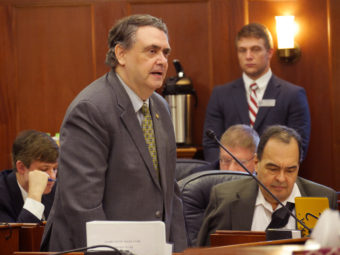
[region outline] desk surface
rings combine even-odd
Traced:
[[[177,147],[177,157],[180,158],[193,158],[196,153],[198,150],[198,148],[196,147]]]
[[[185,250],[183,253],[173,253],[173,255],[301,255],[310,254],[308,255],[325,254],[340,255],[340,248],[333,248],[330,254],[323,251],[324,250],[329,252],[331,249],[319,249],[324,252],[319,253],[318,250],[314,251],[309,251],[305,249],[304,245],[269,245],[267,246],[241,247],[233,247],[225,246],[209,248],[194,248]],[[13,255],[45,255],[54,254],[53,252],[14,252]],[[74,252],[72,253],[66,253],[72,255],[85,255],[81,252]]]
[[[55,252],[14,252],[13,255],[51,255],[57,253]],[[84,255],[84,253],[82,252],[73,252],[71,253],[67,253],[65,254],[74,255]]]
[[[304,245],[268,245],[264,246],[242,247],[223,246],[210,248],[203,248],[189,249],[184,251],[183,255],[251,255],[291,255],[298,251],[304,251],[305,249]]]

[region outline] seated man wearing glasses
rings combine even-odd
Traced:
[[[259,141],[259,137],[257,133],[254,129],[249,126],[242,124],[238,124],[230,127],[226,130],[222,136],[220,141],[222,145],[226,147],[237,159],[239,159],[250,172],[253,172],[255,168],[255,164],[254,161],[255,155]],[[207,170],[211,170],[215,169],[237,171],[242,171],[246,172],[230,155],[221,148],[220,149],[220,153],[219,160],[215,161],[208,165],[198,168],[194,169],[191,174],[197,172]]]
[[[38,223],[42,220],[46,220],[49,214],[54,198],[55,184],[58,164],[57,161],[59,153],[58,145],[50,136],[45,133],[33,130],[27,130],[20,133],[16,138],[13,144],[12,151],[12,157],[13,169],[0,171],[0,222],[5,222]]]

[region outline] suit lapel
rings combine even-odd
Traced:
[[[241,119],[241,123],[248,125],[250,124],[249,114],[247,98],[246,97],[246,93],[244,85],[242,78],[235,83],[229,86],[233,86],[233,92],[232,90],[233,100],[234,106],[236,106],[236,109]],[[230,108],[225,110],[230,111]]]
[[[145,141],[143,132],[129,97],[124,88],[117,77],[114,72],[111,71],[109,75],[109,80],[114,90],[114,94],[116,95],[118,104],[118,109],[121,111],[120,116],[121,120],[126,128],[139,152],[146,166],[147,170],[152,178],[155,184],[160,188],[159,180],[153,165],[152,159],[149,152]]]
[[[163,124],[162,118],[166,117],[160,112],[161,107],[156,99],[156,98],[153,94],[150,98],[151,112],[153,123],[157,153],[159,167],[159,171],[161,184],[163,190],[166,190],[166,187],[167,181],[165,177],[167,176],[166,172],[167,161],[166,152],[168,143],[166,140],[168,136],[167,131],[168,133],[168,131],[164,129]]]
[[[12,199],[11,203],[13,204],[14,212],[15,210],[15,215],[19,215],[24,203],[20,189],[17,182],[15,171],[13,170],[8,176],[8,185]]]
[[[236,199],[232,203],[231,207],[232,225],[232,229],[241,230],[247,230],[251,229],[252,222],[253,218],[256,199],[258,190],[258,186],[254,180],[251,181],[247,187],[247,189],[244,189],[236,193]]]
[[[296,182],[296,183],[298,187],[302,197],[308,196],[308,195],[305,190],[300,178],[298,176]]]
[[[269,81],[263,97],[263,99],[277,99],[280,92],[280,85],[275,78],[275,77],[273,74],[271,78]],[[256,118],[254,125],[254,129],[259,130],[258,127],[261,126],[262,123],[265,119],[267,114],[268,114],[272,107],[260,107],[258,112]]]

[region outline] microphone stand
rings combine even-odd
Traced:
[[[254,175],[245,167],[243,163],[238,160],[225,146],[218,140],[213,130],[208,129],[206,132],[206,135],[210,138],[216,141],[221,148],[225,151],[242,167],[267,193],[269,193],[272,198],[288,211],[291,216],[306,229],[308,230],[309,234],[311,233],[311,229],[309,228],[300,220],[283,204],[267,187]]]

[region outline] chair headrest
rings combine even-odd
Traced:
[[[208,170],[193,174],[179,181],[178,183],[183,199],[189,199],[195,201],[197,207],[203,208],[205,209],[209,201],[210,194],[211,188],[217,184],[228,181],[236,180],[245,177],[249,177],[248,173],[236,171],[218,170]]]
[[[183,179],[191,174],[193,169],[195,169],[200,168],[200,167],[209,165],[209,162],[202,160],[194,159],[178,158],[176,161],[176,167],[175,176],[176,180],[180,180]]]
[[[198,172],[187,177],[179,181],[178,184],[181,192],[183,203],[184,215],[189,243],[190,246],[195,246],[198,233],[202,223],[204,217],[204,213],[207,206],[208,206],[210,195],[211,190],[214,185],[224,182],[235,180],[242,178],[251,178],[248,173],[242,172],[219,170],[209,170],[207,171]]]

